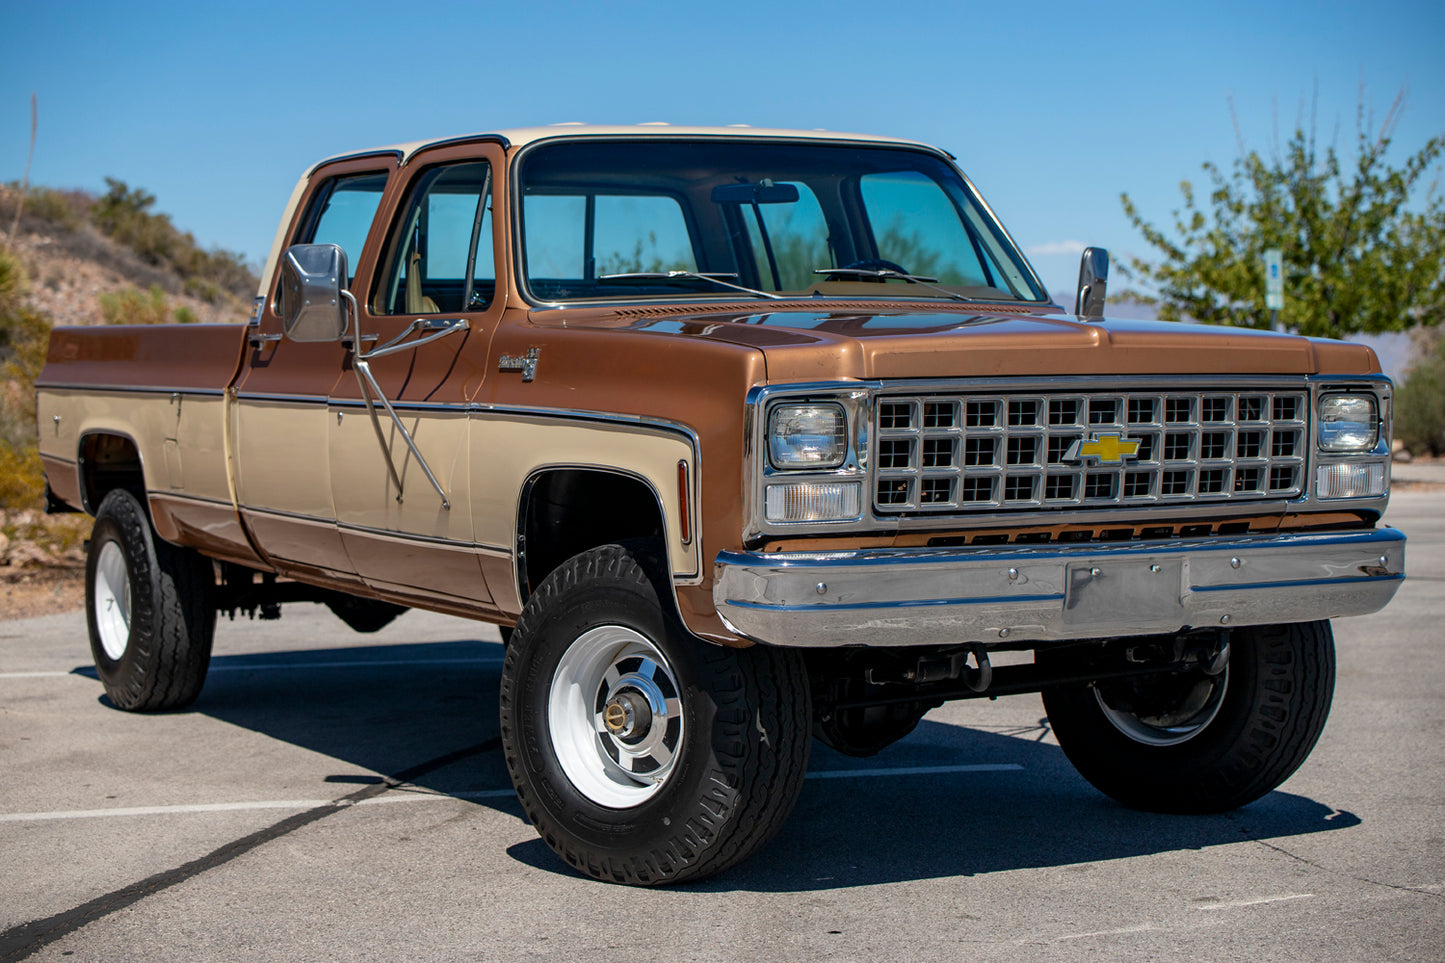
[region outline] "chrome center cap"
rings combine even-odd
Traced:
[[[609,733],[618,738],[631,742],[639,741],[647,735],[652,723],[652,713],[647,699],[637,690],[625,690],[618,693],[605,704],[603,711],[603,721]]]

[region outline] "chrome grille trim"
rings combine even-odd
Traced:
[[[1031,390],[974,392],[942,387],[937,392],[877,393],[873,411],[873,507],[876,515],[890,517],[1089,507],[1147,507],[1294,499],[1305,491],[1311,405],[1309,389],[1298,382],[1204,387],[1188,390],[1137,387],[1104,388],[1095,380]],[[1134,443],[1138,446],[1132,457],[1119,455]]]

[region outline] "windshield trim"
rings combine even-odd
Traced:
[[[1016,305],[1045,307],[1057,304],[1023,251],[981,193],[949,152],[928,144],[879,141],[853,137],[821,138],[766,136],[741,132],[737,135],[686,134],[610,135],[570,135],[560,131],[557,136],[545,137],[524,144],[509,157],[507,191],[510,210],[509,222],[511,267],[515,280],[514,289],[530,308],[548,310],[581,307],[627,306],[659,304],[674,305],[687,302],[722,303],[738,301],[737,295],[722,292],[712,295],[691,292],[650,296],[621,295],[617,297],[555,300],[540,297],[532,293],[524,264],[524,240],[522,234],[522,168],[533,150],[562,142],[583,143],[655,143],[662,140],[685,143],[718,142],[824,147],[828,146],[857,147],[929,155],[943,162],[958,175],[968,198],[1018,257],[1018,264],[1027,280],[1042,296],[1038,299],[956,300],[942,296],[912,297],[880,291],[878,295],[782,294],[778,300],[819,304],[834,301],[869,301],[959,305]]]

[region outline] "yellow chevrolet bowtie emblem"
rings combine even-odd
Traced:
[[[1102,464],[1117,464],[1136,457],[1141,443],[1137,440],[1126,438],[1118,434],[1095,434],[1092,438],[1076,440],[1065,456],[1065,461],[1074,461],[1084,458],[1092,458]]]

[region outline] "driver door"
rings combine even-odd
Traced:
[[[341,539],[354,569],[367,584],[380,591],[415,596],[468,610],[491,608],[473,534],[468,448],[468,401],[483,379],[489,344],[503,307],[494,252],[500,248],[491,204],[503,155],[499,144],[477,143],[422,153],[408,163],[412,172],[385,238],[370,291],[359,300],[363,358],[375,381],[374,386],[349,362],[330,392],[327,445],[331,467],[330,484]]]

